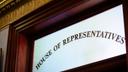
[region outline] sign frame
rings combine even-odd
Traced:
[[[5,72],[32,72],[33,55],[34,51],[34,40],[39,39],[39,38],[47,35],[63,28],[71,25],[77,22],[95,15],[121,4],[123,4],[124,8],[125,22],[125,29],[126,41],[127,53],[128,51],[128,33],[128,20],[127,22],[128,16],[128,1],[124,0],[96,0],[98,1],[90,0],[60,0],[54,0],[52,1],[40,8],[27,15],[11,24],[10,27],[8,44],[6,60],[5,67]],[[99,67],[101,66],[97,67],[97,72],[102,68]],[[86,68],[83,70],[87,69],[89,68]],[[78,72],[80,69],[79,67]],[[128,59],[128,54],[127,57]],[[111,63],[110,61],[109,63]]]

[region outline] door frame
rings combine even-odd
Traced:
[[[69,26],[77,22],[95,15],[100,13],[106,10],[116,6],[120,4],[123,4],[124,12],[125,27],[126,43],[127,53],[128,51],[128,12],[128,1],[126,0],[96,0],[98,1],[90,0],[54,0],[36,10],[25,16],[16,21],[10,25],[9,36],[8,43],[6,60],[5,67],[5,72],[32,72],[32,67],[34,48],[34,40],[35,40],[41,37],[49,34],[56,31],[68,26]],[[128,61],[128,57],[127,56],[127,61]],[[44,31],[46,32],[41,32]],[[128,66],[128,62],[127,63]]]

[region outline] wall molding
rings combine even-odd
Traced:
[[[37,9],[40,7],[41,7],[46,4],[50,2],[52,0],[11,0],[11,2],[3,7],[1,8],[0,9],[0,29],[5,26],[10,24],[14,22],[28,14]]]
[[[23,0],[2,0],[0,3],[0,15],[1,15],[9,9],[13,7],[18,3],[22,1]]]

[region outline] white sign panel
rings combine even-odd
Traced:
[[[106,59],[124,54],[126,53],[125,39],[124,26],[123,16],[122,5],[120,5],[116,7],[106,11],[87,19],[77,23],[71,26],[65,28],[56,32],[41,38],[35,41],[34,52],[33,71],[34,72],[59,72],[77,67],[88,64],[92,63]]]

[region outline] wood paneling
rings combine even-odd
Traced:
[[[20,60],[16,62],[18,62],[16,66],[17,68],[16,67],[16,72],[25,72],[26,68],[25,70],[26,64],[27,59],[26,61],[27,58],[26,55],[27,57],[27,44],[26,46],[27,42],[26,40],[28,39],[25,39],[25,37],[21,35],[19,37],[19,43],[20,43],[18,47],[19,47],[18,54],[19,54],[17,58],[17,60]]]
[[[19,43],[17,51],[18,56],[17,54],[16,64],[15,68],[16,66],[15,72],[32,72],[32,68],[31,67],[32,63],[31,54],[29,51],[33,51],[33,48],[30,46],[33,45],[34,45],[32,40],[31,38],[28,42],[28,39],[30,39],[25,36],[21,34],[20,33],[18,40],[19,38],[18,42],[19,40],[18,44]],[[32,45],[30,45],[30,44],[31,44]],[[32,54],[32,56],[33,56],[33,55]]]
[[[47,3],[51,1],[52,0],[26,0],[27,2],[18,7],[15,8],[17,9],[14,9],[6,14],[2,16],[0,16],[0,28],[1,28],[7,25],[12,23],[17,20],[26,15],[40,7]]]

